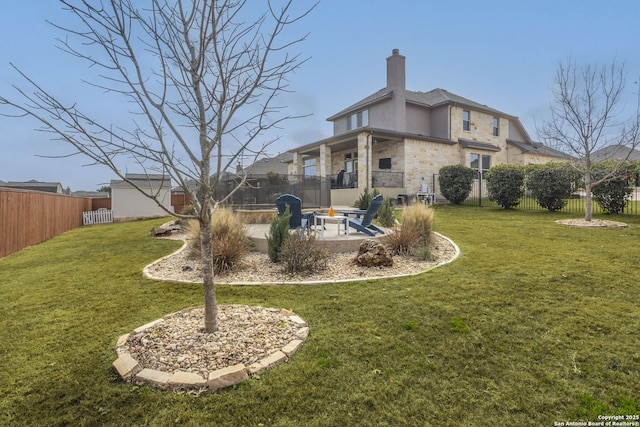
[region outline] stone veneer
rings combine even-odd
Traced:
[[[302,327],[297,334],[296,339],[292,340],[280,350],[273,353],[249,366],[239,364],[211,371],[206,378],[194,373],[178,371],[172,373],[155,370],[142,367],[138,361],[133,358],[126,348],[127,341],[130,334],[120,335],[115,347],[118,358],[111,364],[120,377],[126,381],[168,390],[193,390],[214,392],[220,389],[234,385],[246,380],[251,377],[290,359],[294,353],[298,350],[308,335],[309,331],[308,325],[303,319],[287,310],[283,310],[292,322]],[[135,329],[134,333],[141,332],[165,320],[161,318]]]

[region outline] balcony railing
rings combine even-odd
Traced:
[[[372,174],[372,188],[400,188],[404,187],[404,172],[399,172],[373,171]],[[331,189],[354,188],[358,188],[358,179],[356,171],[350,173],[346,172],[342,174],[330,175],[329,177],[331,181]]]
[[[354,188],[358,188],[358,177],[356,172],[345,172],[334,175],[330,175],[329,177],[331,181],[331,189]]]

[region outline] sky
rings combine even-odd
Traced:
[[[320,0],[318,6],[291,31],[291,36],[308,34],[306,40],[295,48],[309,60],[289,78],[292,92],[284,97],[289,114],[309,116],[285,123],[276,136],[280,139],[269,148],[269,154],[273,155],[331,136],[333,128],[326,118],[386,86],[386,59],[395,48],[406,57],[406,88],[422,92],[440,88],[518,117],[535,141],[536,130],[549,115],[554,77],[560,63],[570,59],[578,64],[609,65],[613,62],[624,65],[626,73],[626,92],[632,100],[639,89],[640,63],[640,1],[634,0],[446,0]],[[123,101],[89,92],[81,81],[92,76],[95,70],[61,52],[55,39],[62,33],[46,21],[65,24],[72,23],[70,15],[53,0],[3,0],[0,19],[0,95],[17,100],[13,85],[26,86],[10,64],[15,65],[44,87],[62,96],[65,101],[84,106],[93,114],[115,125],[131,120]],[[79,156],[64,157],[74,151],[65,143],[51,140],[51,135],[35,130],[38,125],[29,119],[0,117],[0,180],[59,182],[73,191],[94,190],[118,177],[105,166],[91,166],[88,160]],[[140,172],[135,165],[129,165],[128,172]],[[248,0],[251,6],[259,4],[259,0]],[[9,112],[0,105],[0,114]]]

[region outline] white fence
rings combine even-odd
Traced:
[[[101,210],[93,211],[83,212],[83,224],[86,225],[100,224],[109,223],[113,223],[113,210],[99,209]]]

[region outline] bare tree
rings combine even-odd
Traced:
[[[570,60],[565,64],[560,64],[555,77],[550,120],[544,123],[539,133],[549,144],[570,155],[575,159],[574,164],[583,174],[586,196],[586,206],[585,221],[592,221],[592,188],[599,184],[620,177],[623,166],[640,141],[640,103],[636,102],[636,107],[633,116],[624,120],[620,118],[623,112],[625,79],[623,66],[619,66],[614,62],[608,67],[586,65],[578,66]],[[615,161],[611,169],[605,175],[595,179],[592,170],[593,161],[609,159],[593,156],[603,152],[608,147],[610,153],[619,153],[608,158]]]
[[[258,137],[294,116],[285,114],[283,106],[276,104],[277,97],[288,89],[287,77],[305,61],[289,50],[307,37],[284,39],[284,30],[309,13],[314,5],[294,14],[291,1],[264,0],[262,12],[255,14],[257,2],[242,0],[152,0],[143,3],[131,0],[60,0],[62,6],[76,18],[78,29],[53,24],[66,35],[59,40],[62,50],[89,63],[97,79],[89,84],[110,94],[120,94],[131,110],[132,122],[113,125],[84,113],[72,103],[68,104],[44,88],[18,68],[13,66],[28,84],[26,89],[13,85],[19,93],[18,102],[0,96],[0,103],[13,107],[12,116],[29,116],[38,120],[43,130],[74,146],[74,152],[87,156],[96,164],[108,166],[121,178],[152,199],[157,195],[146,193],[127,177],[121,166],[123,159],[133,160],[146,172],[153,171],[167,174],[184,189],[193,202],[200,229],[205,308],[205,330],[212,333],[218,328],[212,253],[211,224],[212,212],[236,190],[214,201],[222,173],[240,158],[247,155],[257,158],[273,140],[257,141]]]

